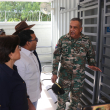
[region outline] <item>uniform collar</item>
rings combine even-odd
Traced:
[[[9,67],[6,64],[3,63],[3,64],[0,63],[0,68],[2,68],[6,73],[8,73],[9,75],[12,75],[15,71],[17,72],[17,67],[15,65],[13,65],[13,69],[12,69]],[[14,70],[13,70],[14,69]]]
[[[82,38],[83,34],[82,33],[78,39],[75,39],[71,38],[70,34],[68,34],[70,33],[66,34],[66,38],[67,36],[70,40],[74,39],[72,40],[76,41]]]
[[[71,37],[69,33],[65,35],[67,36],[65,37],[68,37],[71,41]]]

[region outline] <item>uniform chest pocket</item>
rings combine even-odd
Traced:
[[[62,46],[62,55],[66,55],[71,54],[71,47],[69,46]]]
[[[86,56],[86,49],[82,47],[80,47],[79,50],[79,54],[81,54],[81,56]]]

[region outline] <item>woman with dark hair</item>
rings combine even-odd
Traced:
[[[19,41],[19,37],[15,35],[7,35],[9,36],[4,36],[0,37],[0,110],[28,110],[27,94],[26,85],[22,78],[19,75],[17,71],[17,69],[15,65],[14,64],[15,61],[19,59],[20,59],[20,54]]]

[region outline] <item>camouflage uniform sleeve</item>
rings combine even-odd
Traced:
[[[89,42],[87,50],[87,55],[86,55],[88,63],[90,66],[95,66],[96,65],[95,58],[95,52],[92,44],[90,40],[88,38],[88,44]]]
[[[53,69],[52,73],[53,75],[57,75],[58,67],[60,61],[61,51],[61,40],[59,38],[59,40],[56,47],[54,52],[53,55]]]

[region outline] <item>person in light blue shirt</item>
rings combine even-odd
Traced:
[[[5,34],[5,33],[4,29],[0,29],[0,36],[4,36]]]
[[[20,75],[24,80],[26,83],[27,89],[27,93],[29,96],[28,102],[29,108],[29,110],[36,110],[37,103],[39,98],[40,98],[41,87],[40,78],[40,72],[39,63],[36,57],[33,52],[36,48],[36,47],[38,40],[33,30],[24,30],[22,31],[18,34],[18,35],[20,39],[21,52],[20,50],[20,52],[21,58],[15,62],[15,64],[17,67],[18,71]]]

